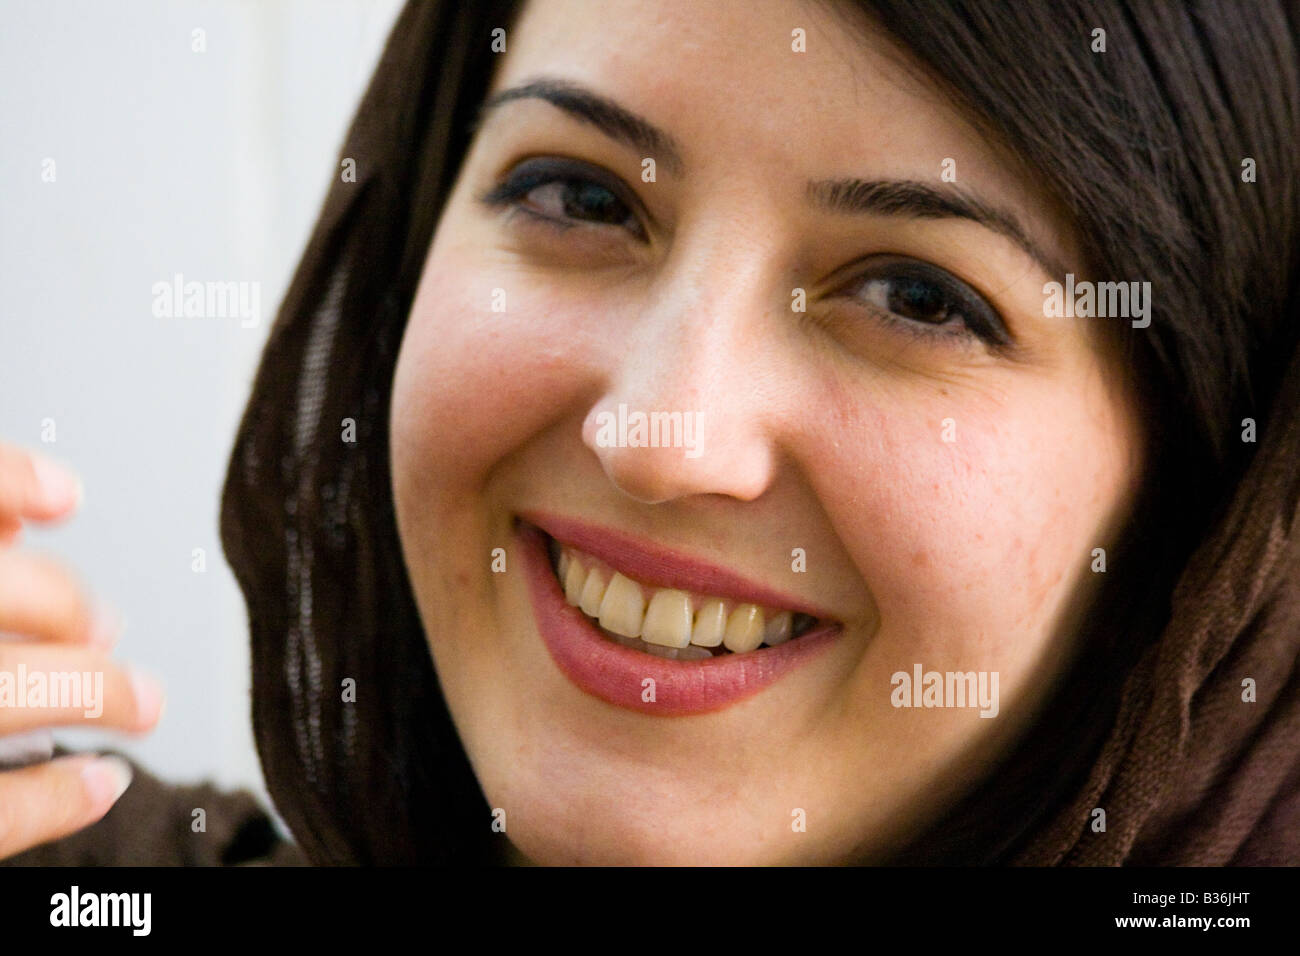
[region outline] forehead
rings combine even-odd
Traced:
[[[492,93],[541,76],[572,80],[612,98],[670,134],[680,146],[688,175],[726,174],[732,177],[797,181],[845,177],[912,179],[937,183],[949,158],[960,182],[977,189],[983,197],[1018,212],[1029,224],[1060,223],[1059,214],[1024,176],[1015,157],[989,143],[937,84],[930,82],[850,4],[788,0],[658,0],[527,0],[493,82]],[[803,30],[803,53],[792,49],[796,30]]]

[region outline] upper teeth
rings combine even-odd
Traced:
[[[793,612],[763,608],[751,603],[733,604],[716,597],[695,597],[682,590],[644,586],[587,556],[561,545],[558,572],[568,602],[596,620],[608,631],[664,649],[713,648],[721,646],[737,654],[757,649],[760,645],[777,646],[793,637]],[[694,651],[688,653],[668,653],[663,655],[693,659],[712,655]]]

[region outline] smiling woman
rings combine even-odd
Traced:
[[[1077,628],[1063,609],[1097,580],[1087,566],[1092,547],[1111,548],[1137,488],[1144,451],[1133,398],[1088,323],[1045,320],[1039,290],[1051,274],[1039,261],[1075,256],[1073,235],[943,99],[819,8],[630,7],[613,31],[575,33],[579,7],[537,2],[524,8],[424,263],[395,370],[390,417],[394,497],[402,550],[446,702],[488,802],[506,809],[511,843],[538,861],[755,863],[881,858],[961,795],[953,779],[972,779],[1021,733],[1072,656]],[[1000,677],[999,719],[977,720],[964,707],[904,710],[893,705],[891,676],[918,661]],[[700,455],[593,441],[594,418],[620,406],[703,416],[707,438]],[[776,36],[794,15],[816,41],[801,55],[785,44],[720,43],[749,29]],[[482,557],[506,543],[525,575],[494,574]],[[562,582],[545,558],[549,542],[574,554]],[[956,154],[963,190],[944,192],[941,159]],[[798,610],[819,622],[797,638],[785,619]],[[511,377],[487,394],[474,387],[503,367]],[[489,310],[493,288],[506,290],[506,310]],[[791,828],[792,809],[805,810],[812,827]],[[671,59],[674,74],[646,81]],[[725,798],[729,827],[714,822]],[[815,109],[804,91],[818,77]],[[654,158],[655,180],[638,174]]]
[[[357,158],[357,182],[336,182],[269,342],[229,468],[222,537],[249,604],[255,657],[255,730],[271,793],[314,862],[763,863],[1300,863],[1297,516],[1300,387],[1295,296],[1299,247],[1297,25],[1280,5],[1089,2],[899,5],[888,2],[411,3],[402,15],[342,153]],[[1138,321],[1047,307],[1048,288],[1142,284]]]
[[[224,530],[255,621],[258,734],[273,793],[315,781],[283,808],[313,859],[346,861],[512,859],[539,862],[1296,862],[1276,803],[1297,760],[1281,709],[1297,628],[1272,628],[1281,655],[1238,625],[1191,670],[1175,670],[1206,638],[1197,616],[1295,610],[1276,548],[1260,559],[1261,530],[1294,513],[1295,491],[1265,467],[1294,424],[1268,415],[1296,329],[1284,324],[1296,247],[1294,48],[1280,13],[1103,6],[936,7],[921,19],[882,3],[626,4],[596,20],[585,3],[538,0],[468,14],[417,4],[404,15],[346,148],[368,159],[370,176],[335,189],[271,344],[229,475]],[[1067,278],[1152,283],[1152,326],[1047,313],[1043,288]],[[696,455],[669,442],[611,441],[601,423],[620,414],[699,416]],[[1231,554],[1211,607],[1170,601],[1176,577],[1209,573],[1189,558],[1204,538],[1211,555]],[[1162,784],[1182,778],[1212,792],[1250,791],[1229,809]],[[1274,175],[1247,185],[1221,157],[1247,151]],[[1271,446],[1235,441],[1242,411],[1269,422]],[[1233,783],[1232,760],[1269,752],[1277,769]],[[337,447],[330,422],[359,414],[358,445]],[[1177,718],[1197,690],[1218,698],[1211,718]],[[1241,668],[1269,685],[1268,701],[1241,702]],[[371,690],[349,708],[330,702],[344,676]],[[1233,86],[1208,93],[1205,59],[1219,61]],[[1088,47],[1093,20],[1110,29],[1107,53]],[[287,470],[264,471],[306,427]],[[1237,662],[1212,692],[1209,674],[1225,657]],[[1232,510],[1249,487],[1252,511]]]

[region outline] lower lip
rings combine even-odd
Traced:
[[[516,534],[521,548],[535,617],[542,640],[561,671],[581,690],[611,704],[631,710],[659,716],[680,716],[715,711],[750,697],[827,650],[841,631],[840,624],[828,623],[776,647],[696,661],[678,661],[657,657],[622,646],[605,638],[582,612],[567,603],[551,564],[545,535],[537,528],[520,521]]]

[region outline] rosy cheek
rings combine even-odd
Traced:
[[[1110,480],[1081,449],[1105,444],[1105,436],[1089,436],[1090,420],[1082,415],[1071,421],[1077,406],[1041,395],[1013,395],[1015,402],[981,408],[977,397],[942,399],[895,396],[887,403],[864,392],[855,404],[844,393],[823,399],[821,421],[834,422],[833,433],[812,431],[801,458],[820,463],[808,471],[816,493],[877,603],[883,625],[893,633],[907,633],[910,653],[979,653],[973,641],[989,652],[1042,634],[1055,596],[1087,566],[1093,533],[1100,517],[1094,485]],[[945,439],[944,418],[953,418],[953,426]]]
[[[475,481],[482,469],[533,437],[565,409],[565,400],[579,377],[574,354],[578,346],[555,332],[548,303],[533,296],[525,301],[521,282],[504,282],[478,263],[436,253],[423,276],[408,324],[394,387],[394,431],[400,434],[410,459],[438,467],[439,481],[451,484]],[[494,301],[503,305],[503,311],[493,311]]]

